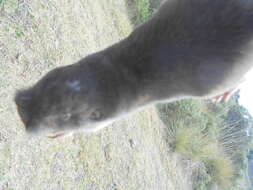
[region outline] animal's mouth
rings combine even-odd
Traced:
[[[58,137],[62,137],[66,135],[65,133],[55,133],[47,135],[48,138],[54,139]]]

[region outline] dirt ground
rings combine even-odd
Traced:
[[[171,154],[166,143],[166,131],[158,117],[154,108],[150,108],[138,113],[133,114],[95,134],[76,134],[72,136],[52,140],[45,137],[33,138],[27,136],[17,114],[13,99],[15,90],[32,84],[48,71],[60,65],[70,64],[90,53],[104,48],[128,35],[133,30],[128,17],[124,0],[42,0],[38,1],[30,0],[0,0],[0,190],[89,190],[181,190],[192,189],[186,171],[191,169],[191,165],[186,162],[184,166],[178,156]]]

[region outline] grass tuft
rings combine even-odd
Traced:
[[[240,172],[244,167],[243,159],[238,159],[244,154],[245,148],[247,146],[246,123],[243,119],[244,113],[239,113],[241,108],[235,104],[226,106],[219,104],[217,105],[206,102],[189,99],[165,105],[161,105],[157,106],[160,117],[168,127],[169,141],[171,150],[182,155],[193,162],[202,163],[201,169],[194,169],[199,173],[192,176],[199,176],[195,178],[195,190],[207,190],[216,185],[222,188],[231,187],[234,183]],[[235,116],[242,119],[234,121]]]
[[[127,1],[127,3],[129,14],[130,19],[134,25],[138,25],[142,23],[148,19],[152,14],[153,11],[152,10],[151,5],[149,0],[129,0],[131,1]]]
[[[185,128],[187,129],[181,128],[180,127],[176,133],[175,140],[175,151],[178,152],[182,153],[184,155],[193,159],[202,160],[210,159],[211,158],[216,157],[219,152],[219,149],[217,143],[205,134],[204,134],[196,128]]]
[[[152,12],[151,11],[150,4],[149,0],[135,0],[136,5],[138,14],[137,17],[137,23],[139,23],[143,22],[149,18],[150,17]]]
[[[214,159],[209,160],[205,162],[205,164],[207,171],[210,175],[214,183],[217,183],[220,187],[225,188],[231,185],[231,180],[232,180],[234,175],[234,171],[233,164],[230,158],[226,156],[221,156],[221,157]]]

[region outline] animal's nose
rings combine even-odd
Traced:
[[[37,129],[39,128],[34,125],[30,124],[28,125],[26,125],[26,132],[32,135],[37,135],[39,130]]]

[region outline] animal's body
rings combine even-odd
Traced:
[[[204,98],[216,96],[234,88],[253,65],[253,1],[249,0],[167,0],[151,19],[139,26],[125,39],[104,50],[88,56],[73,65],[57,68],[50,72],[32,87],[18,92],[15,99],[21,117],[28,131],[36,133],[45,132],[58,132],[81,129],[86,130],[96,130],[105,122],[114,120],[119,116],[147,105],[165,101],[172,101],[184,98]]]

